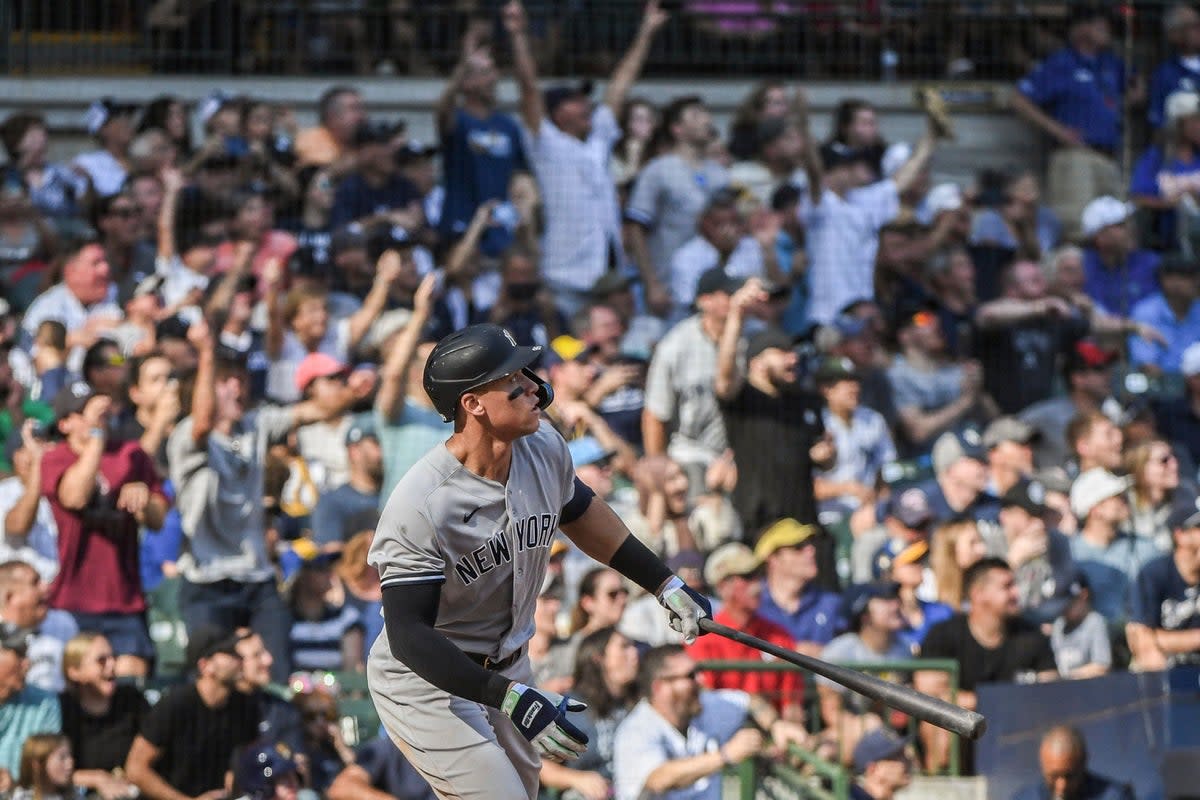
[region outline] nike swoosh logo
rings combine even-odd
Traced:
[[[472,518],[483,506],[479,506],[471,511],[464,515],[463,520],[464,524],[469,522]]]

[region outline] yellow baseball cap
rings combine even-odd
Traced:
[[[803,524],[792,518],[784,518],[771,525],[761,536],[755,547],[755,554],[759,559],[764,561],[772,554],[780,548],[794,546],[802,543],[818,533],[818,527],[813,524]]]

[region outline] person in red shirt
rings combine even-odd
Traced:
[[[716,593],[723,606],[714,617],[714,621],[783,647],[794,649],[796,644],[784,628],[759,616],[757,611],[762,591],[760,576],[762,563],[746,545],[734,542],[723,545],[712,552],[705,565],[705,580]],[[763,696],[787,719],[798,722],[803,720],[803,679],[800,672],[792,670],[776,672],[752,672],[723,670],[702,672],[702,681],[709,689],[736,689]],[[770,661],[771,657],[752,647],[721,637],[713,635],[699,638],[687,650],[687,654],[697,661],[722,660],[753,661]]]
[[[49,606],[71,612],[81,630],[97,632],[109,639],[117,656],[116,671],[118,676],[145,675],[154,652],[145,621],[146,606],[139,575],[139,529],[143,526],[157,531],[169,506],[152,460],[134,441],[109,443],[107,435],[111,398],[96,394],[88,384],[79,380],[64,387],[53,400],[57,429],[63,440],[44,454],[42,464],[42,493],[49,501],[57,527],[60,570],[49,591]]]

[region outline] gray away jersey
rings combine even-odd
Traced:
[[[443,444],[432,449],[405,474],[393,491],[384,508],[367,561],[378,570],[382,587],[431,582],[442,582],[436,628],[463,651],[503,658],[522,647],[534,633],[533,612],[548,562],[550,545],[557,531],[560,511],[574,496],[574,468],[565,442],[549,423],[543,422],[537,432],[514,442],[507,487],[468,471]]]

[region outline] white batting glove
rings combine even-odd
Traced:
[[[659,591],[656,596],[659,602],[669,612],[669,625],[682,635],[686,644],[692,644],[698,636],[703,635],[698,622],[703,618],[712,618],[711,604],[708,599],[691,589],[677,576],[672,576]]]

